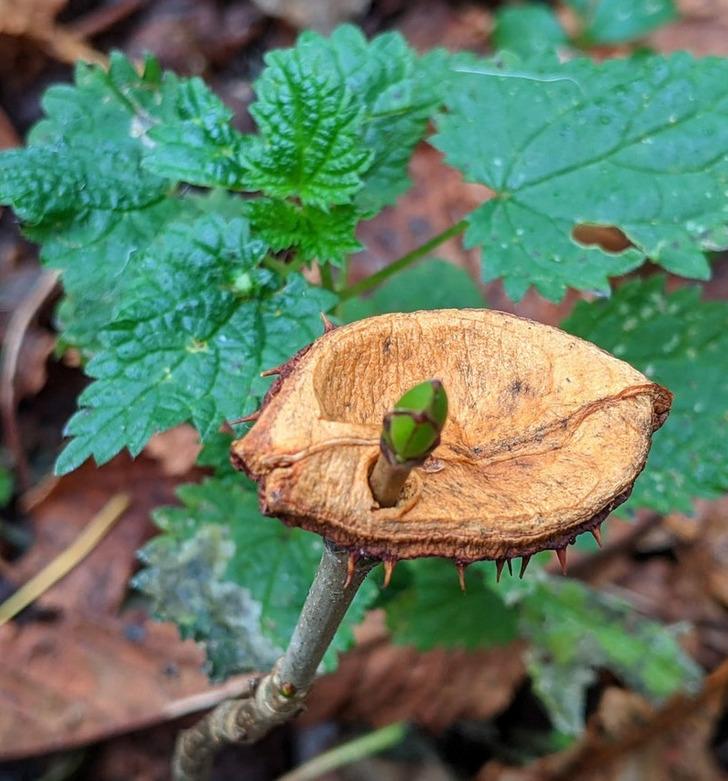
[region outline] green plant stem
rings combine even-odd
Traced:
[[[335,286],[332,272],[330,264],[326,263],[321,263],[319,266],[322,287],[327,290],[333,291]]]
[[[269,256],[263,260],[263,265],[279,274],[280,276],[285,277],[290,273],[299,271],[304,264],[303,258],[296,256],[294,259],[287,263],[278,260]]]
[[[377,286],[387,279],[415,262],[449,239],[462,233],[466,228],[468,224],[466,220],[462,220],[444,231],[438,234],[425,243],[371,275],[340,291],[340,300],[344,301],[362,294]]]
[[[373,755],[400,743],[406,734],[406,724],[399,722],[379,729],[334,748],[316,757],[297,768],[279,777],[277,781],[312,781],[326,773]]]

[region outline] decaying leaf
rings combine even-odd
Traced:
[[[640,373],[591,344],[549,326],[488,310],[438,310],[370,318],[328,332],[278,370],[282,375],[267,396],[261,415],[248,434],[233,444],[233,461],[258,481],[262,510],[287,522],[317,532],[346,547],[389,560],[441,555],[462,562],[527,556],[543,548],[564,549],[580,532],[594,529],[611,510],[626,499],[645,462],[653,432],[666,420],[672,394]],[[430,377],[442,380],[451,408],[439,445],[424,465],[411,473],[398,506],[380,509],[371,494],[367,477],[377,457],[383,416],[407,388]]]

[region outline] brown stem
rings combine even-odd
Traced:
[[[177,741],[173,763],[173,781],[204,781],[209,778],[217,751],[226,743],[254,743],[266,735],[270,730],[292,718],[303,709],[303,703],[325,653],[345,613],[363,581],[377,561],[362,558],[356,564],[352,579],[347,580],[348,552],[338,550],[327,544],[286,653],[248,696],[222,703],[193,727],[181,733]]]
[[[369,484],[373,495],[381,507],[391,507],[397,504],[406,481],[414,465],[413,462],[402,463],[390,462],[384,451],[380,450],[378,459],[369,477]]]

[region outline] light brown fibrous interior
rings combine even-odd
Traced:
[[[439,555],[462,561],[519,556],[564,545],[576,534],[598,523],[614,506],[624,500],[645,463],[653,431],[666,419],[671,395],[635,369],[589,343],[553,328],[498,312],[482,310],[445,310],[371,318],[327,333],[289,364],[252,430],[233,446],[233,459],[258,481],[263,511],[326,536],[343,545],[387,559]],[[366,475],[377,455],[382,418],[406,389],[431,377],[443,381],[449,400],[449,415],[439,446],[424,466],[413,471],[397,507],[380,509],[371,495]]]

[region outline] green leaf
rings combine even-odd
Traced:
[[[201,198],[171,198],[173,183],[141,166],[152,127],[177,116],[178,90],[184,91],[188,83],[171,74],[162,75],[155,60],[147,59],[140,74],[124,56],[114,52],[108,72],[98,67],[78,64],[73,85],[51,86],[42,99],[46,117],[31,130],[28,149],[0,154],[0,202],[11,205],[24,223],[25,234],[42,245],[41,258],[45,264],[62,270],[66,298],[58,313],[65,331],[61,343],[79,346],[86,355],[99,349],[98,332],[112,318],[131,276],[131,261],[135,254],[147,248],[171,220],[195,213]]]
[[[318,68],[299,48],[269,52],[265,57],[266,69],[255,84],[257,99],[249,110],[260,130],[260,136],[251,139],[243,161],[246,171],[247,188],[278,197],[296,196],[305,204],[322,207],[349,202],[362,185],[361,175],[371,162],[371,154],[361,142],[362,106],[337,73]]]
[[[194,423],[204,440],[223,422],[250,411],[268,384],[258,376],[261,370],[279,364],[320,333],[320,313],[327,310],[335,300],[329,292],[310,287],[300,275],[290,275],[284,288],[277,291],[269,273],[255,267],[267,249],[261,241],[251,238],[247,223],[241,219],[228,221],[213,217],[201,217],[196,222],[170,225],[155,253],[137,259],[137,276],[116,319],[100,333],[101,350],[88,364],[87,373],[96,379],[79,397],[80,411],[71,418],[66,432],[73,437],[55,465],[59,474],[72,470],[91,455],[101,465],[126,446],[136,456],[154,433],[187,421]],[[241,274],[247,274],[249,289],[241,294],[236,287]]]
[[[160,619],[177,621],[184,636],[192,636],[205,643],[210,667],[218,678],[252,668],[267,669],[287,645],[309,588],[322,552],[322,540],[315,535],[260,515],[254,486],[240,474],[237,481],[209,479],[198,485],[184,485],[178,491],[183,506],[158,509],[154,518],[163,533],[150,542],[141,554],[148,567],[137,577],[135,585],[153,598],[153,605]],[[373,581],[365,581],[347,614],[324,660],[326,670],[335,669],[337,655],[353,642],[352,630],[379,591]]]
[[[404,393],[392,410],[385,417],[382,432],[382,445],[393,459],[401,463],[424,460],[439,442],[441,432],[447,418],[448,401],[445,389],[439,380],[435,379],[417,384]]]
[[[325,262],[340,266],[347,254],[359,251],[362,247],[354,234],[360,217],[351,205],[338,206],[327,210],[311,206],[301,206],[289,201],[261,198],[246,202],[245,211],[257,235],[264,239],[273,251],[296,249],[303,260]]]
[[[62,231],[57,232],[51,222],[25,229],[28,236],[42,245],[42,258],[47,265],[61,270],[65,295],[56,315],[62,328],[61,344],[79,348],[88,356],[100,350],[100,330],[113,319],[127,292],[134,282],[136,270],[135,260],[144,252],[150,252],[171,223],[177,220],[194,218],[199,215],[203,199],[197,197],[167,198],[142,209],[127,211],[94,211],[70,221]]]
[[[5,507],[12,497],[14,488],[14,482],[12,474],[9,470],[4,467],[0,466],[0,508]]]
[[[526,660],[536,691],[548,708],[555,727],[566,734],[578,734],[583,728],[586,689],[594,680],[594,671],[600,667],[607,667],[632,688],[658,703],[682,689],[693,691],[698,687],[701,677],[700,669],[680,647],[676,639],[680,629],[659,624],[637,613],[629,604],[574,581],[541,576],[526,583],[517,582],[511,586],[511,597],[520,589],[517,605],[520,631],[533,644]]]
[[[438,559],[423,559],[410,564],[407,569],[412,575],[411,583],[386,604],[387,622],[395,643],[414,646],[423,651],[438,647],[475,649],[506,644],[516,638],[516,613],[504,604],[499,594],[486,586],[480,568],[469,568],[466,572],[466,593],[461,592],[454,563]]]
[[[336,73],[362,107],[361,130],[362,143],[371,153],[369,164],[361,176],[364,186],[355,196],[357,207],[369,216],[394,201],[409,185],[407,167],[415,146],[424,136],[429,118],[441,101],[439,74],[446,55],[435,51],[419,58],[398,32],[387,32],[368,41],[359,29],[351,25],[342,25],[327,39],[314,32],[305,32],[299,37],[297,48],[312,68],[324,73]]]
[[[655,29],[676,19],[677,13],[673,0],[565,0],[567,5],[575,11],[581,24],[580,41],[585,44],[605,44],[625,42],[640,38]]]
[[[488,185],[497,194],[470,215],[465,244],[484,247],[484,275],[487,280],[503,277],[507,293],[518,300],[532,284],[548,299],[559,300],[568,287],[609,292],[608,276],[621,275],[649,258],[676,274],[706,279],[711,272],[703,251],[728,246],[728,60],[713,59],[696,60],[686,54],[595,63],[582,59],[556,65],[541,73],[464,72],[454,74],[447,97],[448,113],[440,117],[434,143],[469,180]],[[618,226],[635,245],[617,254],[578,244],[571,236],[574,226],[586,223]]]
[[[146,153],[143,162],[145,168],[161,176],[202,186],[240,188],[244,186],[244,170],[240,161],[246,145],[246,138],[230,125],[233,114],[199,77],[180,83],[177,91],[175,109],[176,117],[151,129],[148,136],[153,143]]]
[[[258,98],[251,111],[260,128],[262,137],[254,140],[244,156],[251,171],[247,189],[259,188],[270,195],[281,197],[297,196],[304,204],[323,207],[355,201],[358,210],[370,216],[392,202],[408,187],[407,166],[416,143],[422,139],[432,112],[441,101],[439,73],[446,55],[438,52],[419,58],[398,33],[386,33],[368,41],[358,28],[346,24],[336,29],[328,39],[312,31],[301,34],[294,49],[269,53],[265,59],[268,66],[255,86]]]
[[[436,259],[428,259],[398,273],[378,287],[371,296],[364,298],[355,298],[347,300],[342,306],[342,317],[349,322],[380,314],[395,312],[409,312],[421,310],[453,308],[480,308],[484,306],[484,300],[477,286],[465,270],[445,261]]]
[[[235,543],[230,540],[228,530],[220,525],[201,526],[191,537],[178,541],[164,534],[155,538],[139,555],[147,567],[134,578],[133,585],[150,597],[152,614],[157,620],[174,622],[179,628],[181,637],[203,643],[207,656],[206,672],[211,679],[217,680],[237,672],[268,669],[284,650],[276,645],[262,632],[263,611],[260,602],[254,599],[249,589],[240,586],[225,577],[235,554]]]
[[[77,213],[92,210],[112,210],[127,211],[143,208],[160,200],[168,188],[167,181],[140,169],[140,157],[135,155],[131,143],[120,148],[112,143],[99,142],[93,152],[63,144],[8,151],[0,155],[0,201],[10,205],[22,221],[33,224],[52,219],[58,220],[63,228],[63,222]]]
[[[496,13],[492,37],[495,48],[506,49],[525,59],[554,51],[561,47],[568,45],[568,37],[551,7],[540,4],[524,4],[520,5],[501,7]]]
[[[594,342],[642,371],[654,381],[664,385],[674,393],[673,407],[665,425],[655,433],[646,469],[637,481],[627,508],[648,507],[660,512],[691,511],[693,497],[718,498],[728,490],[728,303],[703,300],[699,287],[686,287],[669,294],[665,292],[665,278],[657,275],[620,286],[610,300],[591,303],[580,302],[563,325],[566,330]]]

